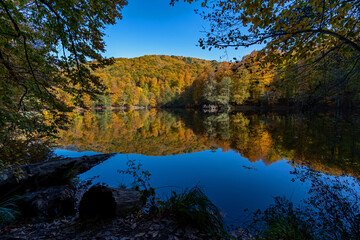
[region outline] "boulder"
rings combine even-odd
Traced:
[[[143,201],[141,200],[141,196],[142,196],[140,192],[132,189],[114,188],[99,185],[95,185],[85,192],[80,202],[79,209],[80,218],[84,219],[91,218],[109,218],[117,216],[124,216],[130,213],[140,210],[143,205]]]
[[[76,201],[74,188],[64,185],[62,186],[55,186],[44,189],[34,192],[26,194],[18,200],[17,204],[21,212],[24,217],[42,217],[51,218],[63,216],[69,216],[75,214],[75,205]]]

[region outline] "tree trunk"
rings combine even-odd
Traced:
[[[37,163],[20,166],[19,168],[0,173],[0,193],[4,194],[4,195],[8,193],[13,194],[26,190],[36,190],[42,187],[46,187],[65,184],[75,176],[88,170],[92,167],[106,160],[115,154],[98,154],[100,155],[78,157],[76,158],[68,158],[57,160]]]
[[[88,190],[83,196],[80,202],[79,209],[80,218],[84,219],[93,218],[106,218],[118,216],[123,216],[141,209],[143,203],[140,192],[132,189],[112,188],[105,186],[95,185]]]

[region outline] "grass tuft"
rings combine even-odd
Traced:
[[[17,206],[15,203],[19,198],[20,197],[14,197],[1,202],[0,203],[0,227],[4,226],[7,223],[12,221],[16,219],[16,218],[19,214],[20,213],[16,210]]]
[[[186,226],[190,226],[208,233],[217,236],[226,234],[223,219],[219,211],[216,206],[212,203],[202,191],[199,187],[196,186],[190,189],[187,189],[183,192],[179,194],[173,191],[170,198],[166,201],[160,203],[159,209],[159,213],[163,216],[168,216],[172,218],[180,224]]]

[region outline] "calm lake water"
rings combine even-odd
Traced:
[[[128,175],[119,172],[119,170],[127,170],[127,162],[131,160],[141,165],[141,169],[149,171],[151,175],[149,182],[160,198],[166,198],[172,190],[179,191],[199,185],[210,199],[224,214],[226,222],[230,224],[238,224],[250,212],[266,208],[273,203],[276,196],[283,196],[297,204],[308,198],[313,185],[313,181],[299,177],[298,173],[309,169],[318,171],[322,177],[330,176],[341,181],[357,182],[360,175],[360,122],[356,116],[338,117],[327,115],[312,117],[302,115],[260,114],[239,113],[207,115],[183,111],[152,111],[113,112],[109,111],[77,113],[73,115],[74,121],[68,131],[61,132],[58,144],[66,148],[55,150],[56,154],[66,156],[79,156],[100,153],[117,152],[118,154],[79,176],[82,180],[93,179],[93,183],[105,183],[115,188],[121,185],[132,186],[133,179]]]

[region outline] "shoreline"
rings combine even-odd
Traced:
[[[138,111],[155,109],[160,110],[180,110],[201,111],[205,113],[210,113],[237,112],[254,112],[258,113],[267,112],[276,112],[312,114],[315,113],[325,113],[332,112],[336,113],[339,112],[348,114],[352,113],[356,113],[360,112],[360,105],[356,106],[355,104],[350,107],[337,107],[332,105],[320,104],[309,107],[301,107],[300,104],[285,105],[283,104],[243,104],[241,105],[229,105],[229,109],[227,110],[220,107],[216,106],[216,110],[211,109],[211,111],[209,111],[204,108],[200,106],[152,106],[154,107],[146,106],[120,106],[116,105],[110,106],[101,106],[99,105],[91,107],[87,109],[81,108],[73,108],[75,110],[83,112],[88,110],[97,111],[103,111],[107,110],[116,111]]]

